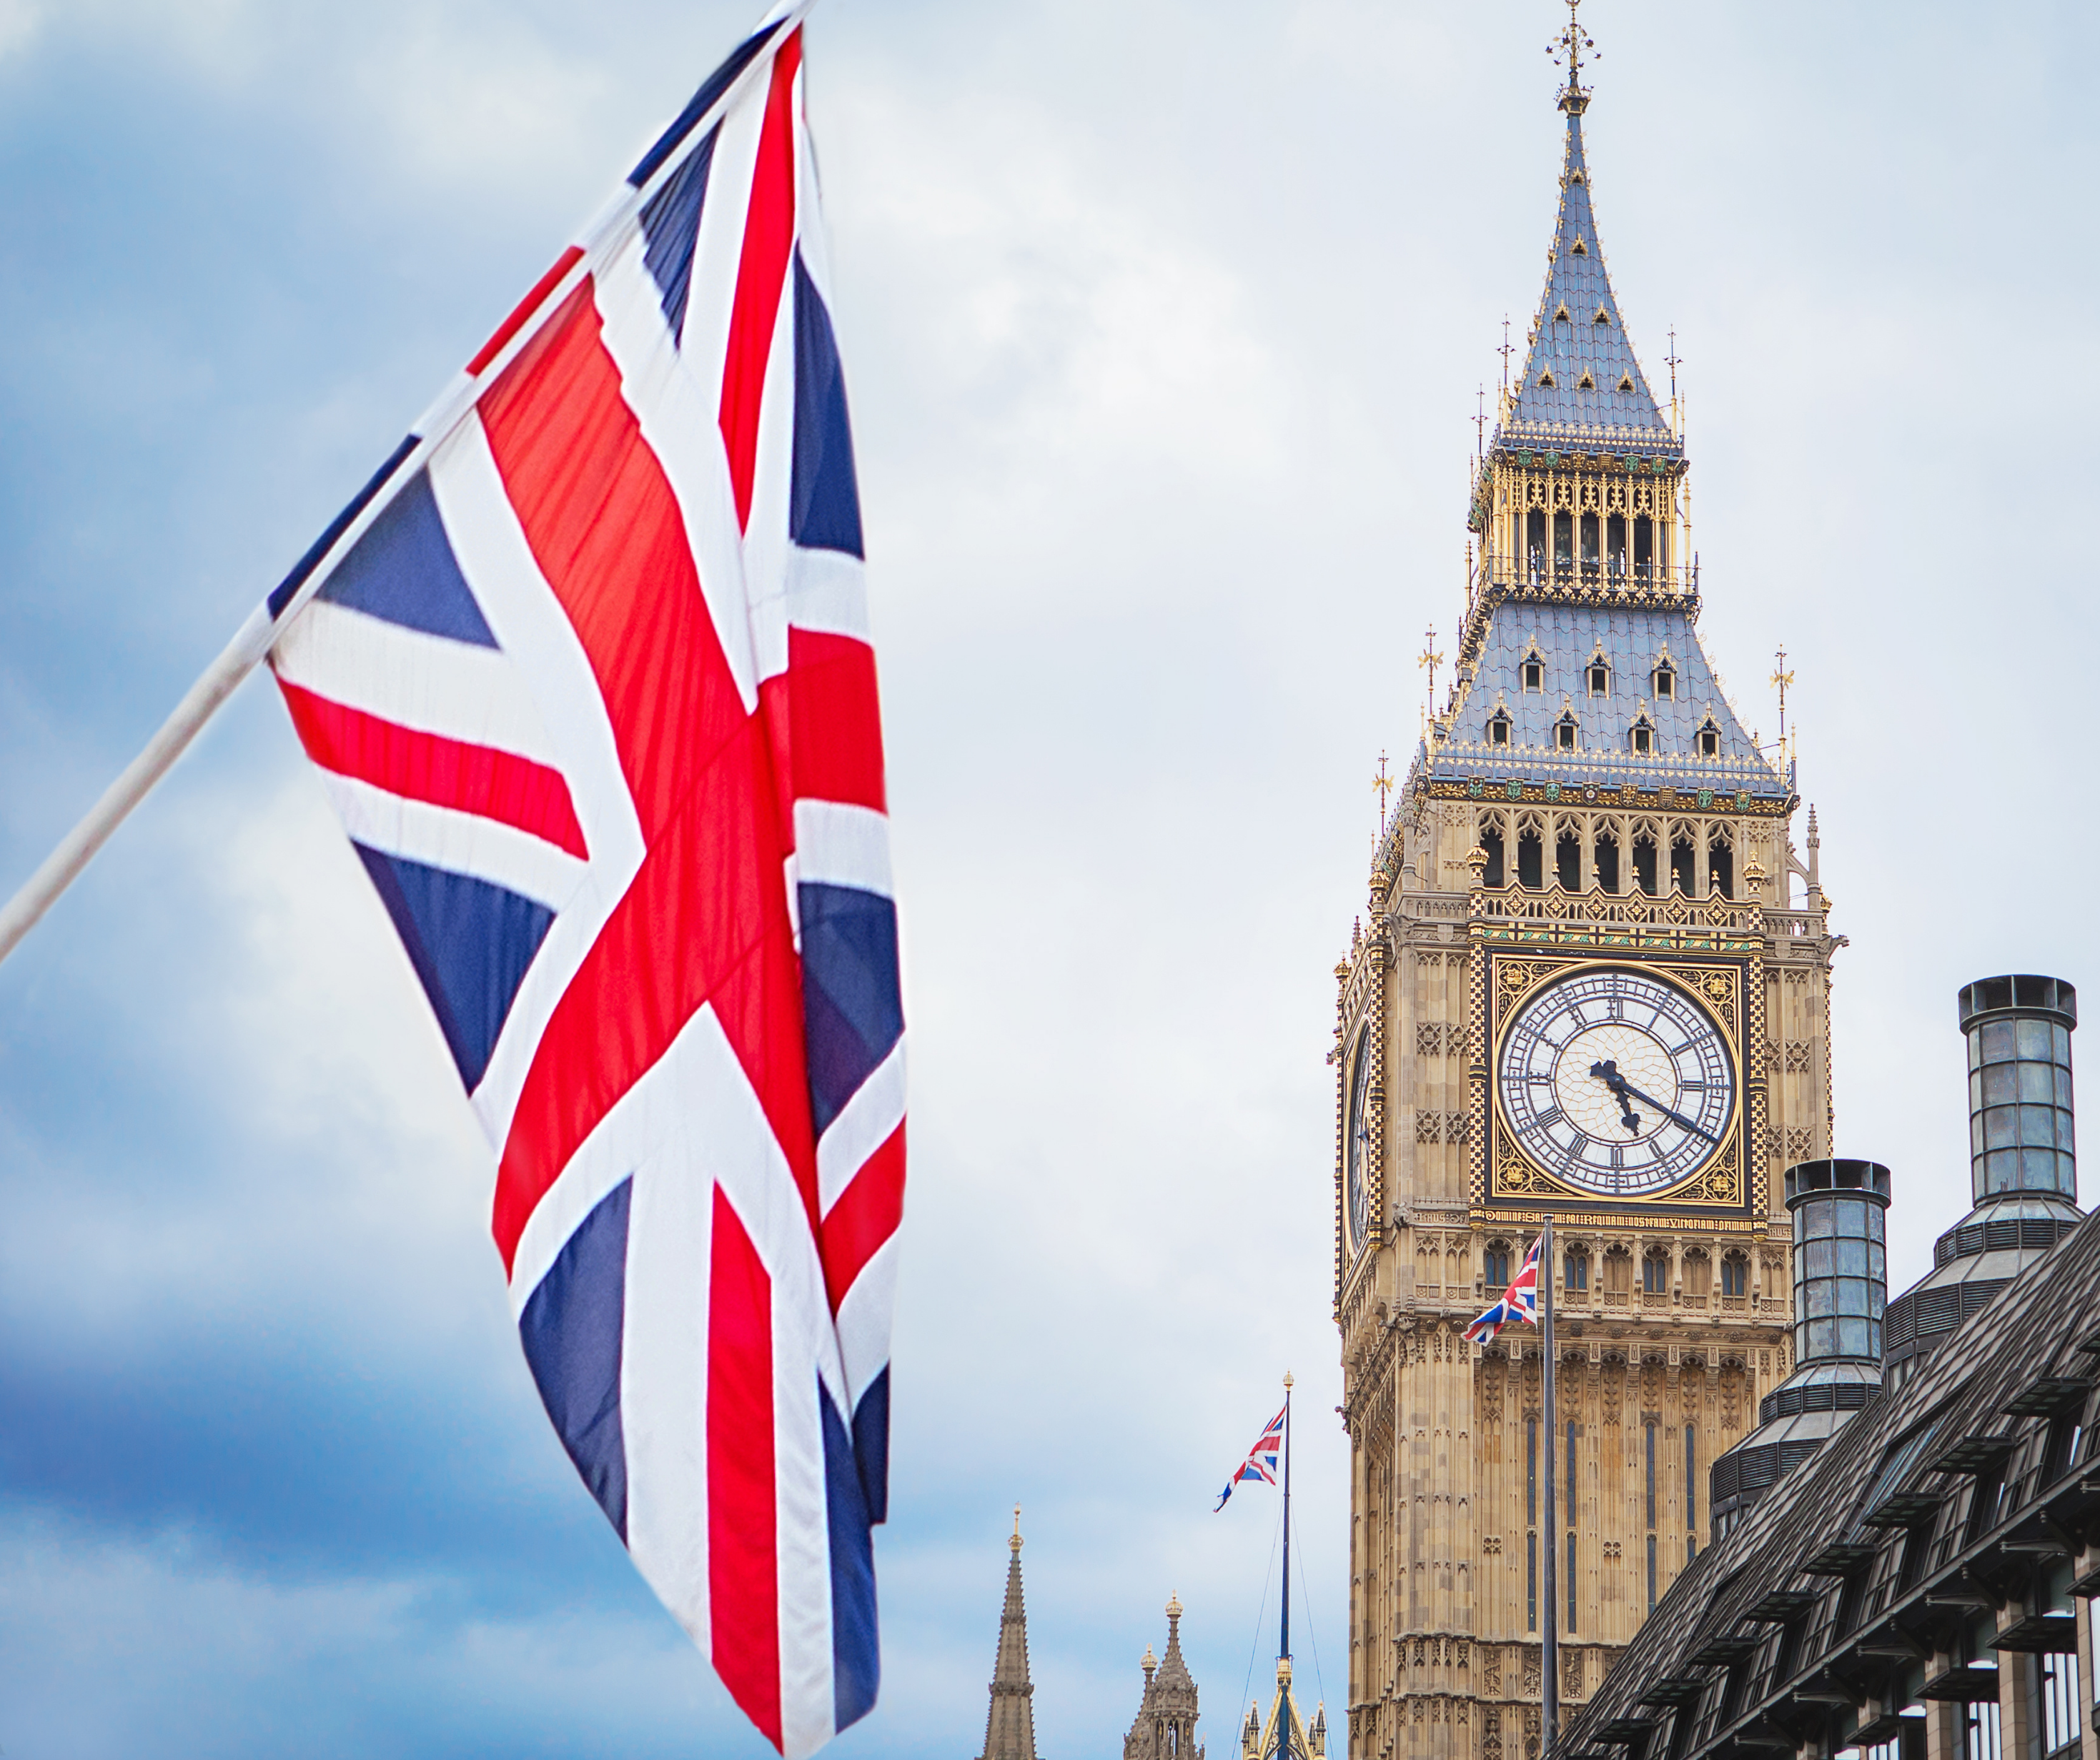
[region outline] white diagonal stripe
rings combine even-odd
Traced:
[[[507,751],[558,768],[544,722],[516,666],[500,650],[429,634],[316,597],[298,615],[273,649],[273,666],[280,680],[390,722],[438,737]]]

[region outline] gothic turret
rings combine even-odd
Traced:
[[[1023,1544],[1017,1505],[1014,1531],[1009,1542],[1011,1554],[994,1675],[991,1682],[986,1740],[981,1760],[1037,1760],[1032,1718],[1032,1688],[1029,1672],[1026,1628],[1020,1556]]]
[[[1203,1760],[1203,1749],[1194,1742],[1194,1732],[1198,1714],[1197,1688],[1183,1657],[1179,1641],[1179,1621],[1184,1610],[1177,1597],[1171,1597],[1166,1608],[1169,1627],[1165,1657],[1156,1662],[1149,1645],[1140,1665],[1145,1680],[1140,1708],[1124,1743],[1124,1760]]]
[[[1309,1726],[1304,1718],[1292,1690],[1292,1663],[1287,1657],[1277,1662],[1276,1692],[1265,1722],[1260,1718],[1258,1706],[1251,1706],[1242,1730],[1242,1760],[1325,1760],[1326,1737],[1324,1705],[1318,1706]]]

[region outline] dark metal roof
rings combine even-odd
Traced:
[[[1879,1700],[1903,1691],[1900,1675],[1935,1650],[1956,1654],[1979,1592],[2016,1599],[2028,1594],[2047,1560],[2048,1538],[2100,1518],[2100,1453],[2093,1450],[2096,1412],[2086,1411],[2083,1459],[2044,1468],[2039,1440],[2057,1419],[1999,1415],[2038,1382],[2076,1379],[2089,1360],[2076,1348],[2100,1327],[2100,1217],[2089,1217],[2050,1252],[2035,1260],[1912,1371],[1906,1383],[1856,1415],[1807,1463],[1781,1480],[1734,1528],[1691,1562],[1564,1733],[1565,1752],[1593,1743],[1612,1721],[1636,1715],[1651,1687],[1701,1666],[1747,1665],[1760,1629],[1746,1622],[1809,1578],[1849,1569],[1895,1586],[1864,1608],[1854,1628],[1821,1630],[1815,1613],[1804,1615],[1787,1665],[1793,1674],[1745,1696],[1736,1720],[1669,1743],[1683,1760],[1713,1760],[1778,1722],[1845,1746],[1854,1733],[1846,1710],[1818,1696],[1817,1683],[1842,1676]],[[1972,1540],[1964,1525],[1877,1532],[1864,1520],[1871,1508],[1901,1504],[1934,1514],[1977,1481],[1942,1464],[1965,1441],[2003,1430],[2035,1467],[2008,1467],[2006,1503]],[[1965,1667],[1935,1684],[1956,1696],[1982,1687]],[[1927,1548],[1898,1579],[1886,1554],[1899,1547]],[[1696,1717],[1692,1707],[1656,1717]]]

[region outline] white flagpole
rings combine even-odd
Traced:
[[[26,883],[0,909],[0,961],[5,959],[85,867],[109,837],[169,770],[212,715],[267,652],[277,627],[266,605],[258,606],[143,750],[59,844]]]
[[[1557,1569],[1559,1519],[1555,1506],[1555,1352],[1553,1319],[1553,1236],[1550,1212],[1542,1217],[1538,1291],[1542,1302],[1542,1413],[1545,1425],[1544,1472],[1545,1520],[1541,1523],[1542,1536],[1546,1542],[1543,1584],[1546,1602],[1542,1650],[1542,1727],[1541,1760],[1555,1760],[1559,1719]]]

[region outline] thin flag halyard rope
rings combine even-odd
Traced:
[[[396,931],[497,1159],[492,1222],[527,1362],[564,1447],[640,1569],[775,1748],[807,1755],[873,1705],[880,1673],[871,1531],[886,1514],[891,1310],[905,1168],[902,1024],[876,671],[865,597],[860,499],[801,77],[805,0],[778,7],[707,81],[628,179],[259,609],[142,756],[0,917],[2,957],[245,674],[267,657],[296,729]]]

